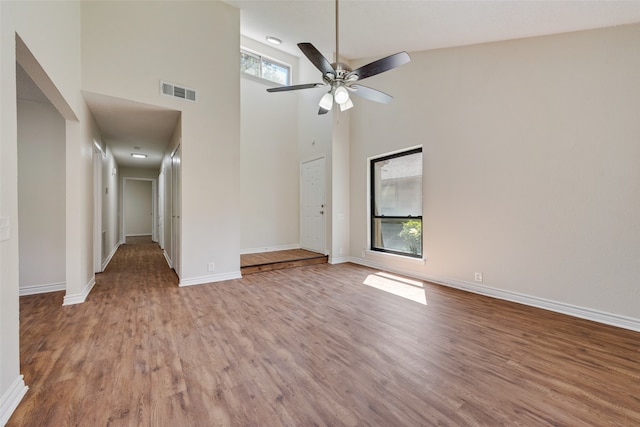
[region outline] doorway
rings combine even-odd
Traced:
[[[126,237],[147,236],[151,236],[153,241],[157,241],[156,234],[155,198],[156,190],[156,184],[155,179],[135,178],[128,177],[123,179],[123,242],[126,242]]]
[[[171,156],[171,245],[171,259],[173,268],[179,278],[181,273],[181,147],[179,144]]]
[[[300,241],[301,248],[320,253],[325,254],[325,232],[326,226],[325,219],[326,205],[325,198],[326,174],[325,157],[301,163],[301,193],[300,198],[301,202]]]

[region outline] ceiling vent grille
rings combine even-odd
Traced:
[[[196,90],[180,86],[167,82],[161,81],[160,86],[161,94],[187,100],[189,101],[196,102],[197,98]]]

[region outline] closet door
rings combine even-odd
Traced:
[[[181,273],[181,146],[178,146],[172,156],[171,169],[172,169],[171,178],[171,229],[171,258],[174,269],[179,278]]]

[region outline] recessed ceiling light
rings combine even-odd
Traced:
[[[146,154],[136,153],[131,153],[131,156],[135,158],[147,158],[147,155]]]
[[[280,39],[273,36],[266,36],[266,40],[270,43],[277,45],[279,45],[283,42]]]

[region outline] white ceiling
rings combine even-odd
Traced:
[[[179,117],[181,113],[178,111],[88,92],[83,92],[86,101],[93,115],[105,141],[111,150],[120,167],[159,168],[166,149],[171,139]],[[147,159],[132,158],[131,153],[139,153],[148,155]]]
[[[640,0],[623,1],[613,0],[568,1],[564,0],[470,0],[339,0],[340,26],[340,54],[349,59],[382,57],[404,50],[410,52],[598,28],[640,22]],[[87,102],[106,141],[114,153],[120,167],[158,167],[181,112],[85,92]],[[296,45],[299,42],[311,42],[331,61],[335,46],[335,4],[333,0],[224,0],[228,3],[241,9],[241,34],[264,43],[268,34],[284,40],[279,49],[297,56],[302,56]],[[22,69],[17,67],[18,98],[40,102],[48,101]],[[137,151],[148,154],[150,158],[143,160],[132,158],[130,154]]]
[[[117,161],[119,167],[150,168],[159,169],[166,149],[171,139],[180,114],[179,111],[164,108],[106,96],[88,92],[83,92],[86,101],[102,134],[102,138],[108,145]],[[50,104],[50,102],[21,66],[17,63],[16,70],[16,95],[19,100]],[[136,152],[149,155],[146,159],[133,158],[131,154]]]
[[[640,1],[598,0],[582,1],[568,0],[475,0],[469,1],[449,0],[339,0],[340,29],[340,54],[348,59],[382,57],[401,51],[418,51],[551,34],[640,22]],[[224,0],[241,9],[241,34],[263,43],[267,34],[284,40],[279,49],[300,57],[296,43],[311,42],[331,61],[335,46],[335,4],[333,0]]]

